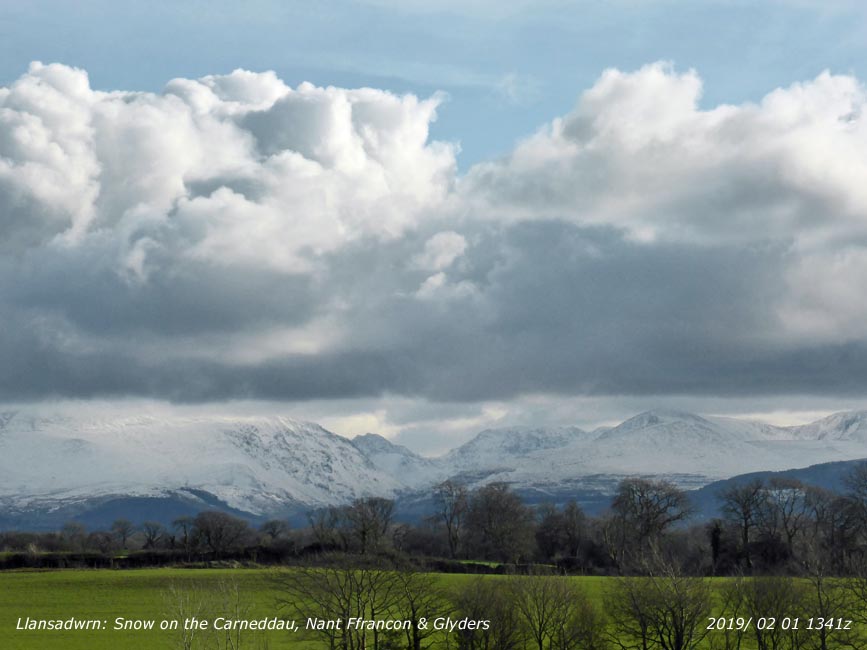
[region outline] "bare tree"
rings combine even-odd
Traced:
[[[120,543],[121,548],[126,548],[128,539],[134,532],[135,528],[132,522],[127,519],[119,518],[114,521],[111,526],[111,530],[115,535]]]
[[[457,558],[463,534],[464,523],[468,508],[468,493],[465,486],[452,480],[447,480],[436,487],[434,494],[437,507],[437,516],[441,521],[445,528],[451,558]]]
[[[205,587],[188,584],[173,583],[162,593],[165,618],[181,622],[193,618],[212,621],[218,617],[231,621],[251,619],[252,613],[251,598],[243,592],[234,579],[224,579],[211,586]],[[181,624],[170,636],[171,647],[181,650],[267,650],[269,646],[267,631],[246,629],[242,626],[226,626],[222,629],[216,629],[212,626],[202,629]]]
[[[560,510],[550,504],[545,504],[539,508],[538,515],[539,520],[536,529],[535,537],[542,556],[547,559],[554,559],[558,556],[576,557],[578,553],[584,533],[584,529],[586,525],[586,517],[575,501],[570,501]]]
[[[421,619],[425,618],[429,621],[437,617],[446,615],[451,611],[451,607],[437,580],[431,574],[419,572],[410,567],[405,567],[395,573],[395,603],[393,609],[394,618],[410,622],[410,627],[404,630],[407,650],[424,650],[432,646],[432,637],[438,634],[433,625],[422,625]]]
[[[688,497],[683,490],[666,480],[656,481],[638,478],[632,478],[621,481],[612,504],[612,512],[617,520],[621,559],[618,563],[622,566],[622,560],[641,562],[658,542],[663,534],[673,525],[688,518],[692,512]],[[626,553],[636,557],[625,557]]]
[[[525,636],[519,616],[508,593],[503,589],[499,580],[481,577],[461,584],[455,591],[452,597],[455,608],[454,618],[489,621],[489,625],[470,629],[456,629],[446,639],[446,648],[460,650],[521,650],[524,646]]]
[[[741,550],[747,569],[752,569],[751,540],[752,532],[758,523],[759,513],[763,498],[763,483],[759,478],[746,484],[733,486],[723,491],[720,496],[722,503],[722,512],[727,519],[733,522],[740,528]]]
[[[243,544],[249,533],[249,527],[246,521],[223,512],[217,511],[207,511],[198,514],[194,520],[194,536],[208,549],[218,557],[230,550]]]
[[[744,612],[755,621],[771,619],[781,621],[787,617],[798,617],[802,610],[803,598],[803,585],[789,577],[753,577],[747,581],[744,596]],[[803,646],[803,638],[800,630],[784,629],[784,625],[751,625],[757,650],[800,650]]]
[[[96,549],[104,554],[110,553],[115,547],[115,539],[110,533],[102,531],[96,531],[91,533],[87,536],[86,547]]]
[[[287,533],[289,530],[289,526],[286,521],[273,519],[275,520],[269,520],[263,523],[259,528],[260,532],[267,536],[271,542],[276,540]]]
[[[395,503],[389,499],[374,497],[366,497],[356,500],[344,510],[345,519],[352,540],[362,554],[379,549],[391,523]]]
[[[793,479],[773,477],[761,491],[761,499],[758,511],[758,527],[765,549],[765,553],[770,560],[778,561],[795,557],[795,539],[805,528],[809,509],[803,484],[799,481]]]
[[[60,537],[66,547],[71,550],[84,551],[86,546],[87,538],[87,531],[85,526],[78,522],[71,521],[64,524],[61,530]]]
[[[189,516],[181,516],[172,521],[172,525],[173,529],[180,534],[180,539],[182,547],[189,558],[193,543],[192,535],[194,528],[194,518]]]
[[[562,513],[562,521],[564,541],[570,558],[578,555],[582,540],[585,534],[586,522],[586,516],[575,500],[570,500],[564,507]]]
[[[719,600],[718,618],[735,621],[742,620],[747,620],[746,612],[746,581],[741,574],[720,584],[717,589]],[[709,650],[740,650],[746,646],[746,640],[749,632],[746,625],[726,625],[719,629],[714,629],[708,636]]]
[[[193,618],[202,619],[206,608],[206,596],[201,588],[185,583],[171,583],[162,595],[164,617],[169,620],[186,621]],[[181,650],[197,650],[203,647],[204,641],[199,637],[207,633],[195,627],[191,628],[181,623],[171,636],[171,647]]]
[[[145,549],[151,549],[156,547],[165,534],[165,528],[160,522],[152,521],[148,521],[143,523],[141,527],[144,535],[145,541],[143,545]]]
[[[308,521],[315,540],[320,547],[324,549],[332,549],[338,544],[338,537],[337,530],[340,517],[338,508],[329,507],[308,512],[307,515]]]
[[[471,496],[466,520],[467,542],[476,556],[484,559],[514,562],[531,554],[533,543],[533,514],[505,483],[492,483],[476,490]]]
[[[559,630],[564,628],[568,619],[572,600],[575,595],[568,582],[543,575],[534,575],[530,576],[516,576],[509,579],[508,592],[533,644],[540,650],[544,650],[546,646],[550,647]]]
[[[676,564],[663,562],[658,557],[652,559],[646,568],[649,575],[645,577],[628,577],[618,578],[606,598],[606,609],[612,622],[610,630],[612,643],[624,650],[649,650],[657,647],[663,650],[692,650],[699,647],[708,633],[707,618],[711,610],[711,588],[705,579],[685,576]]]
[[[816,558],[821,558],[826,569],[838,575],[849,571],[851,559],[859,547],[859,532],[862,526],[860,519],[860,510],[851,499],[819,487],[808,486],[805,491],[805,500],[808,510],[807,544],[811,551],[803,560],[808,570],[813,570],[811,563]]]
[[[509,580],[508,593],[513,604],[533,645],[540,650],[597,650],[608,645],[604,635],[604,623],[590,602],[574,582],[562,576],[546,575],[515,576]]]
[[[325,566],[296,568],[279,572],[275,577],[275,587],[279,594],[277,604],[297,619],[322,621],[308,629],[305,622],[303,632],[325,644],[329,649],[354,650],[385,650],[382,630],[348,625],[350,618],[369,620],[387,617],[401,595],[397,574],[375,563],[349,563],[344,556],[327,557]]]

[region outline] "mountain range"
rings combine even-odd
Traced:
[[[372,432],[349,440],[315,424],[281,417],[129,417],[75,418],[15,410],[0,414],[0,527],[49,527],[71,518],[102,522],[116,516],[165,519],[215,506],[253,519],[302,513],[313,508],[344,503],[363,495],[395,498],[407,514],[423,512],[433,485],[452,477],[473,487],[493,481],[506,481],[529,502],[575,498],[592,508],[606,501],[621,478],[634,475],[664,477],[690,490],[747,472],[785,470],[819,463],[867,458],[867,411],[839,413],[803,426],[781,427],[740,419],[705,416],[669,410],[653,410],[635,416],[614,427],[585,431],[576,427],[514,427],[484,430],[466,443],[437,458],[425,458]]]

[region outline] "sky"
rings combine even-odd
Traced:
[[[217,410],[228,413],[283,413],[319,422],[345,436],[374,430],[425,454],[440,452],[488,426],[613,423],[647,408],[664,407],[795,424],[833,411],[867,407],[867,94],[867,11],[860,2],[771,1],[445,2],[371,0],[351,2],[0,2],[0,404],[77,410]]]

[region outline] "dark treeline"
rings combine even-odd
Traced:
[[[688,494],[670,482],[638,478],[622,480],[607,513],[589,518],[575,502],[529,507],[504,483],[493,483],[473,490],[449,480],[435,488],[435,512],[417,524],[396,523],[393,500],[373,497],[361,498],[347,505],[308,512],[308,526],[292,528],[287,521],[270,520],[255,528],[240,518],[222,512],[208,511],[175,520],[169,527],[153,521],[136,524],[120,518],[106,531],[89,531],[73,521],[54,533],[0,532],[0,567],[71,565],[71,556],[88,566],[127,566],[239,559],[262,563],[292,562],[318,554],[338,552],[350,556],[397,556],[421,559],[440,558],[439,570],[460,570],[469,560],[507,566],[549,565],[564,572],[594,575],[645,575],[649,557],[676,562],[687,576],[755,575],[852,575],[861,570],[867,545],[867,463],[861,463],[845,479],[845,489],[839,493],[785,479],[758,480],[732,486],[719,494],[720,518],[694,523]]]

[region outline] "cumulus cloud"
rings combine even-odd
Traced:
[[[482,163],[456,177],[456,146],[428,137],[440,101],[372,89],[289,87],[274,74],[246,72],[169,81],[162,93],[95,91],[83,70],[35,63],[18,81],[0,90],[0,344],[0,396],[7,400],[130,395],[175,400],[375,398],[384,395],[480,404],[532,395],[630,395],[867,394],[867,301],[861,289],[867,266],[867,96],[858,79],[828,74],[771,92],[758,103],[702,108],[699,73],[656,63],[632,72],[606,70],[569,113],[552,120],[502,159]]]
[[[371,89],[349,90],[304,85],[291,89],[272,73],[256,74],[239,70],[226,76],[171,81],[162,94],[91,91],[85,71],[58,65],[37,65],[0,95],[0,157],[0,194],[3,198],[6,240],[36,246],[59,240],[78,242],[105,230],[126,233],[125,250],[118,253],[137,276],[144,274],[161,248],[174,258],[186,256],[216,264],[268,267],[287,272],[308,269],[319,255],[360,237],[395,238],[415,224],[447,194],[454,171],[454,148],[427,140],[429,124],[435,117],[439,98],[424,100]]]
[[[614,226],[637,242],[678,242],[695,246],[726,245],[745,247],[774,243],[788,247],[791,256],[784,264],[789,287],[777,297],[782,328],[798,335],[867,335],[862,316],[867,302],[859,299],[847,305],[832,297],[855,292],[861,277],[857,270],[867,236],[867,186],[858,180],[867,177],[867,120],[865,87],[853,77],[824,73],[812,81],[772,91],[757,104],[722,105],[705,111],[699,108],[702,83],[696,72],[676,73],[669,64],[656,63],[630,74],[610,69],[579,100],[576,108],[521,143],[505,160],[477,165],[461,182],[461,192],[477,211],[498,220],[562,219],[583,226]],[[827,292],[814,283],[828,274],[828,265],[839,269],[845,264],[853,273],[836,273],[837,288]]]
[[[414,260],[417,267],[424,270],[441,271],[451,266],[453,262],[463,254],[467,246],[466,239],[458,233],[451,231],[436,234],[425,242],[424,249]]]

